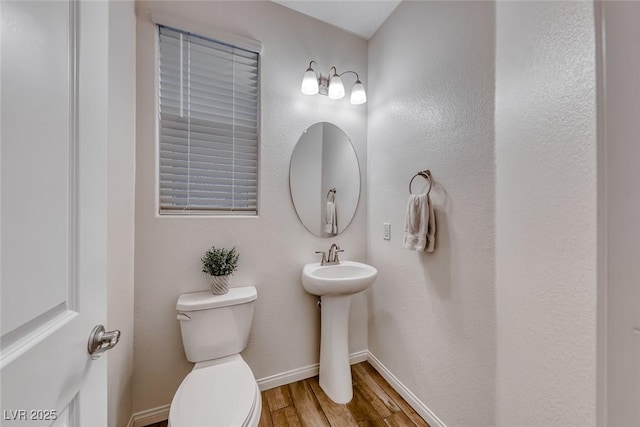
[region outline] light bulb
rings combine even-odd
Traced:
[[[313,69],[310,66],[305,73],[303,77],[301,88],[302,93],[309,95],[316,95],[319,91],[318,80],[316,75]]]
[[[357,80],[352,89],[350,100],[351,104],[357,105],[365,103],[367,99],[365,90],[363,85],[361,81]]]
[[[339,75],[335,74],[330,78],[328,88],[328,97],[335,100],[340,99],[345,96],[345,92],[344,87],[342,80]]]

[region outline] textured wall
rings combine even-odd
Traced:
[[[134,200],[135,172],[135,52],[136,23],[133,1],[109,2],[109,120],[108,151],[108,258],[107,321],[106,326],[108,330],[117,329],[121,331],[121,337],[117,347],[108,353],[108,427],[124,427],[130,418],[132,409],[134,346],[134,221],[135,217]]]
[[[605,154],[603,158],[605,170],[604,180],[606,187],[605,211],[607,238],[607,321],[608,426],[640,426],[640,337],[637,332],[640,327],[640,222],[640,193],[637,188],[640,181],[640,169],[637,164],[640,157],[640,74],[640,2],[603,2],[606,36],[604,119],[605,118]]]
[[[494,230],[494,7],[492,2],[402,2],[371,40],[369,49],[368,172],[368,243],[370,263],[378,268],[379,276],[369,295],[369,350],[445,423],[452,426],[494,426],[495,360]],[[409,181],[416,172],[427,168],[431,170],[436,182],[432,193],[438,226],[436,250],[433,254],[417,253],[401,248]],[[392,223],[392,241],[382,241],[382,222]],[[422,180],[417,178],[414,185],[417,191]]]
[[[592,2],[497,2],[496,47],[496,112],[497,336],[497,420],[499,426],[589,426],[595,424],[596,342],[596,211],[596,132],[594,11]]]
[[[137,4],[137,125],[135,275],[135,359],[134,412],[169,404],[179,384],[191,368],[184,355],[178,323],[175,317],[175,303],[180,293],[208,289],[207,278],[200,271],[200,257],[209,246],[236,246],[241,255],[239,269],[233,278],[232,286],[255,285],[259,292],[249,344],[243,355],[258,378],[317,363],[319,355],[319,313],[316,307],[316,298],[304,292],[300,282],[302,265],[318,260],[314,250],[326,250],[334,240],[345,250],[344,259],[366,260],[366,198],[362,198],[354,221],[344,234],[330,240],[315,237],[299,222],[290,200],[288,181],[290,155],[302,131],[315,122],[328,121],[340,126],[352,140],[362,167],[362,188],[366,186],[365,174],[366,154],[366,106],[352,106],[347,97],[337,102],[322,96],[309,97],[300,92],[301,78],[310,60],[318,60],[325,75],[332,64],[341,69],[357,70],[366,83],[367,44],[364,40],[270,2],[159,2]],[[146,11],[151,6],[171,14],[202,22],[220,30],[262,41],[261,63],[260,217],[254,218],[157,218],[155,202],[155,60],[155,30]],[[351,339],[352,351],[366,349],[366,296],[356,297],[352,308]]]

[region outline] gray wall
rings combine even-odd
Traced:
[[[369,260],[380,272],[369,296],[369,350],[442,421],[451,426],[491,426],[495,424],[495,314],[494,191],[494,4],[490,2],[402,2],[371,40],[369,47],[368,172]],[[437,220],[436,248],[434,253],[418,253],[402,248],[402,242],[409,181],[416,172],[429,168],[436,183],[431,193]],[[382,240],[383,222],[391,222],[392,241]],[[418,191],[425,181],[418,177],[413,188]]]
[[[497,2],[496,107],[497,345],[497,426],[589,426],[596,424],[596,328],[597,260],[596,105],[595,30],[593,2]]]
[[[604,154],[600,162],[604,167],[601,181],[605,187],[602,212],[605,219],[606,259],[606,310],[606,363],[608,399],[607,422],[610,427],[640,425],[640,338],[639,333],[640,321],[640,195],[638,188],[640,181],[640,169],[637,164],[640,157],[640,37],[640,2],[602,2],[605,29],[604,88],[603,118]]]
[[[134,356],[134,254],[135,126],[135,111],[136,21],[133,1],[109,2],[109,86],[108,111],[110,124],[108,138],[108,218],[107,325],[108,330],[117,329],[121,331],[121,337],[117,347],[108,353],[108,427],[119,427],[127,425],[132,411]]]

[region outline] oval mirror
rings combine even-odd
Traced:
[[[320,237],[332,237],[344,231],[352,220],[358,205],[360,190],[360,172],[356,153],[347,135],[336,125],[322,121],[311,126],[303,132],[293,151],[290,166],[290,189],[293,205],[300,220],[309,231]]]

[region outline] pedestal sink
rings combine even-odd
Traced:
[[[348,346],[348,325],[351,296],[368,288],[373,284],[377,276],[377,270],[370,265],[351,261],[342,261],[338,264],[324,266],[319,263],[306,264],[303,269],[302,276],[302,285],[307,292],[321,297],[321,343],[319,384],[325,392],[334,402],[342,404],[347,403],[351,400],[353,395]]]

